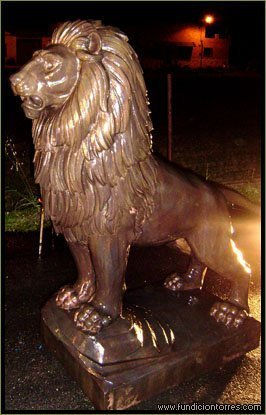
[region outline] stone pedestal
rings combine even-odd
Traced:
[[[173,293],[161,287],[149,286],[126,293],[123,316],[96,336],[89,336],[76,329],[73,323],[73,312],[67,312],[58,308],[55,304],[54,298],[48,301],[42,311],[42,331],[45,344],[56,356],[80,385],[84,392],[94,404],[96,409],[103,410],[125,409],[194,377],[221,367],[230,361],[259,346],[260,334],[260,323],[252,318],[247,318],[242,327],[235,329],[228,329],[210,317],[208,313],[213,303],[218,300],[215,296],[200,291]]]

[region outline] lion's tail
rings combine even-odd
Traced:
[[[250,201],[245,197],[236,191],[234,190],[221,185],[218,185],[219,189],[224,195],[227,201],[234,206],[242,208],[247,210],[259,216],[261,215],[261,208],[260,206],[255,204]]]

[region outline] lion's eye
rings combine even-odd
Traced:
[[[44,63],[44,68],[45,72],[49,73],[49,72],[53,71],[56,67],[57,65],[58,67],[58,62],[54,62],[46,61]]]
[[[54,63],[50,62],[45,62],[44,67],[45,67],[45,71],[49,72],[50,71],[55,67]]]
[[[58,59],[53,58],[49,56],[49,60],[48,57],[44,58],[43,63],[44,61],[44,69],[46,73],[52,72],[60,63],[58,60]]]

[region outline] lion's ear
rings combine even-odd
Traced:
[[[94,54],[98,54],[101,50],[101,39],[98,33],[97,32],[93,32],[89,35],[88,40],[88,49],[89,53]]]
[[[101,50],[101,39],[98,33],[97,32],[93,32],[87,37],[80,37],[74,40],[71,45],[71,48],[75,50],[76,53],[78,58],[82,60],[90,60],[93,54],[93,56],[98,55]]]

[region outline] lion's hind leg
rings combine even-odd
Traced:
[[[88,247],[85,245],[77,243],[69,243],[69,247],[72,254],[74,258],[78,271],[78,278],[74,285],[67,285],[61,288],[58,293],[56,298],[56,302],[58,306],[64,309],[68,310],[78,308],[82,304],[92,299],[95,291],[95,281],[94,270],[92,265],[90,253]]]
[[[203,284],[204,278],[207,268],[204,264],[203,264],[192,254],[189,266],[187,271],[184,275],[180,276],[176,273],[173,274],[167,277],[164,283],[165,287],[173,291],[181,291],[186,290],[201,289]]]
[[[247,263],[245,262],[241,253],[237,248],[231,236],[230,222],[229,218],[220,216],[217,221],[206,221],[201,223],[188,237],[188,242],[198,259],[215,272],[230,280],[231,284],[231,290],[226,302],[216,302],[210,311],[210,315],[214,317],[218,322],[222,322],[229,327],[237,327],[243,323],[249,311],[248,302],[248,292],[250,275],[251,271]]]

